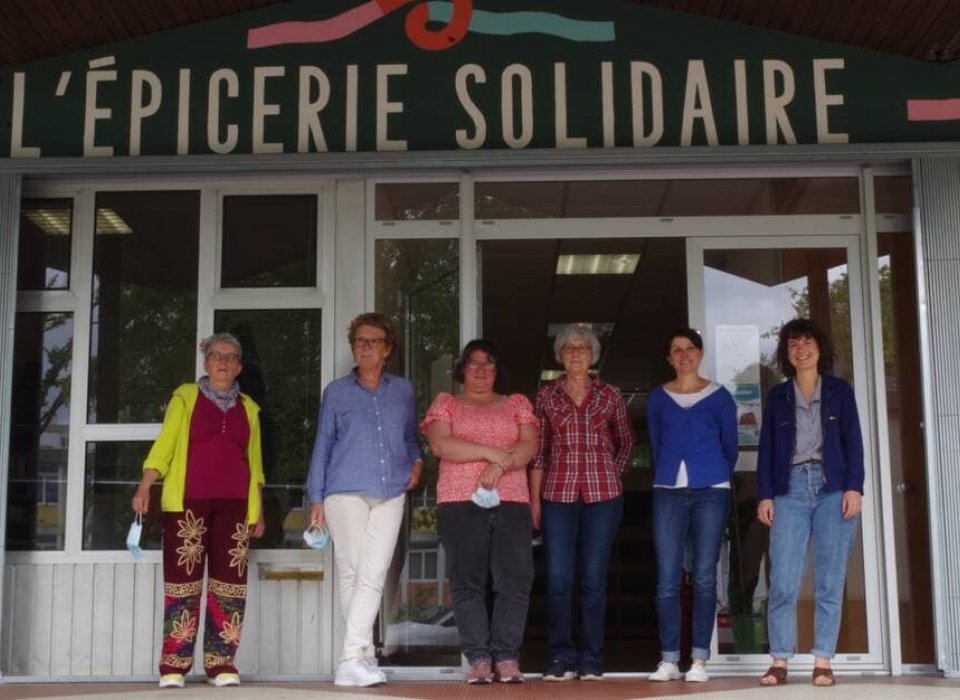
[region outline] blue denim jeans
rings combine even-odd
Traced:
[[[495,661],[518,660],[526,623],[530,592],[534,576],[532,549],[532,523],[530,506],[526,503],[506,502],[488,510],[469,502],[438,504],[437,511],[439,533],[445,549],[456,623],[460,637],[462,652],[470,663],[483,659]]]
[[[823,492],[824,478],[821,465],[792,467],[787,495],[775,497],[769,554],[771,566],[768,612],[768,633],[771,657],[788,660],[793,655],[796,645],[796,605],[806,563],[808,546],[812,539],[814,576],[815,618],[813,655],[828,659],[834,656],[840,625],[847,558],[859,528],[860,515],[845,521],[842,516],[843,491]]]
[[[653,492],[653,525],[658,572],[656,602],[662,660],[675,663],[680,660],[681,614],[681,590],[683,561],[687,543],[691,544],[693,588],[692,632],[691,658],[704,661],[710,658],[710,646],[715,622],[717,595],[717,566],[720,549],[730,510],[731,490],[722,488],[676,489],[655,488]]]
[[[548,621],[547,639],[550,662],[560,660],[571,668],[575,667],[582,672],[602,672],[604,633],[609,562],[623,512],[623,496],[609,500],[588,504],[579,501],[571,503],[543,501],[541,523],[546,556]],[[575,575],[578,581],[581,607],[580,612],[581,649],[578,654],[573,637],[573,596]]]

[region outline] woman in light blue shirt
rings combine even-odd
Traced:
[[[707,681],[706,663],[709,658],[716,611],[716,568],[730,507],[730,481],[738,456],[736,406],[729,392],[718,384],[700,377],[699,368],[703,355],[703,340],[695,330],[683,327],[670,334],[665,348],[667,360],[674,370],[677,378],[650,392],[647,405],[648,427],[655,468],[653,500],[653,522],[658,571],[656,603],[662,660],[649,679],[653,681],[685,680],[695,682]],[[693,555],[692,665],[685,675],[679,671],[681,624],[680,592],[684,551],[689,541]]]
[[[422,475],[423,462],[417,437],[415,398],[412,386],[404,379],[384,372],[384,364],[395,344],[395,335],[389,319],[380,313],[365,313],[352,320],[348,336],[356,365],[348,375],[329,384],[323,393],[316,439],[306,484],[310,523],[317,526],[327,525],[333,542],[340,600],[345,621],[345,637],[334,681],[336,685],[365,687],[386,682],[373,654],[372,630],[380,605],[383,586],[394,551],[405,507],[405,492],[416,487]]]

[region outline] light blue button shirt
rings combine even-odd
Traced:
[[[316,503],[333,493],[352,493],[368,497],[387,499],[401,495],[409,479],[412,462],[422,458],[417,435],[416,406],[413,388],[406,379],[385,373],[375,391],[370,391],[359,382],[357,374],[353,371],[346,376],[330,383],[324,390],[318,420],[317,434],[306,482],[308,504]]]

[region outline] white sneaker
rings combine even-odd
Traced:
[[[357,657],[343,660],[339,664],[336,671],[334,682],[335,686],[366,687],[380,684],[384,682],[379,669],[375,671],[368,666],[367,662],[363,659]]]
[[[649,675],[648,680],[657,682],[661,682],[681,679],[683,676],[680,671],[677,664],[672,662],[661,661],[658,665],[657,670]]]
[[[217,687],[222,687],[239,686],[240,682],[239,675],[236,673],[230,673],[220,673],[213,677],[207,677],[206,682],[211,685]]]
[[[690,682],[705,682],[709,680],[709,676],[706,670],[705,663],[694,661],[684,677],[685,681]]]
[[[361,657],[361,661],[366,667],[379,676],[381,683],[387,683],[387,678],[383,670],[379,667],[377,659],[371,656]]]
[[[163,674],[159,681],[159,688],[183,688],[185,685],[184,675],[179,673]]]

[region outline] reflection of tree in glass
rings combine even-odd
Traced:
[[[196,351],[196,290],[156,288],[133,284],[110,290],[103,284],[94,287],[94,352],[90,359],[90,395],[91,421],[128,423],[161,421],[170,394],[178,384],[194,380]]]
[[[829,329],[836,351],[834,373],[848,381],[853,381],[852,356],[851,315],[848,272],[844,271],[829,283],[828,291],[829,305],[829,320],[814,318]],[[893,311],[891,267],[884,266],[879,269],[879,281],[883,338],[884,360],[888,367],[896,361],[896,344],[893,337],[894,325],[891,316]],[[802,290],[790,289],[793,317],[811,318],[811,310],[809,288],[805,286]],[[761,363],[779,376],[775,356],[764,353]],[[776,339],[779,333],[779,325],[762,334],[762,339]],[[785,318],[783,323],[791,319]]]
[[[432,398],[431,371],[433,363],[439,359],[456,357],[459,349],[459,270],[458,241],[454,239],[445,240],[380,240],[377,245],[377,290],[376,309],[392,318],[398,337],[398,345],[388,360],[388,371],[405,376],[413,385],[417,396],[419,413],[423,415]]]
[[[262,450],[266,480],[264,507],[267,529],[265,537],[252,543],[257,548],[280,546],[285,536],[284,523],[291,510],[300,507],[303,482],[312,447],[319,404],[321,368],[321,312],[317,310],[250,310],[217,312],[215,329],[232,332],[238,337],[244,349],[243,370],[238,379],[242,390],[250,395],[261,407]]]

